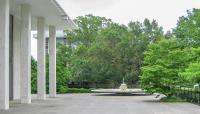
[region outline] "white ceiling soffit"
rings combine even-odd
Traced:
[[[10,13],[20,18],[20,5],[23,4],[29,4],[31,6],[32,24],[32,30],[36,30],[37,21],[37,17],[40,16],[44,17],[46,22],[46,26],[52,25],[56,26],[56,29],[59,30],[68,29],[72,29],[76,28],[76,26],[72,20],[71,20],[67,14],[63,9],[58,3],[56,0],[10,0]]]

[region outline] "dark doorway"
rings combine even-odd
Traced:
[[[10,19],[9,30],[9,99],[12,100],[13,100],[13,17],[14,16],[10,15]]]

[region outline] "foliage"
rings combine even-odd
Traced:
[[[61,87],[61,90],[57,93],[92,93],[92,89],[78,88],[69,88]]]
[[[173,31],[173,35],[171,32],[167,32],[165,36],[165,38],[169,39],[173,37],[173,40],[165,40],[167,41],[162,40],[158,43],[152,44],[147,48],[149,48],[147,52],[145,54],[144,64],[142,68],[142,70],[141,83],[143,87],[151,92],[159,92],[167,94],[169,94],[169,91],[167,87],[169,84],[170,86],[177,85],[186,85],[190,84],[191,85],[197,82],[199,82],[200,78],[199,77],[199,69],[200,65],[199,61],[200,53],[199,55],[200,35],[199,29],[200,21],[200,9],[194,9],[191,11],[187,10],[187,16],[183,16],[179,18],[177,25],[177,26]],[[190,48],[193,47],[195,48]]]
[[[188,10],[187,12],[187,16],[183,16],[179,18],[177,25],[178,26],[174,29],[174,33],[177,39],[182,42],[184,43],[185,47],[198,47],[200,44],[200,31],[199,33],[200,27],[200,9],[193,9],[192,11]]]
[[[200,58],[199,60],[200,54],[200,48],[191,48],[190,51],[190,59],[191,57],[190,61],[191,63],[189,65],[184,71],[179,73],[179,74],[185,81],[186,82],[191,83],[189,84],[200,83],[200,60],[199,62]]]
[[[194,62],[196,63],[191,63],[187,69],[186,68],[185,72],[179,74],[185,78],[185,80],[187,80],[193,83],[194,84],[195,83],[199,83],[200,81],[200,62]]]
[[[69,68],[71,73],[72,73],[72,81],[87,81],[91,80],[91,74],[90,65],[88,61],[88,50],[92,45],[92,44],[95,40],[95,39],[101,30],[107,27],[112,23],[110,19],[107,19],[103,17],[95,16],[91,15],[87,15],[85,16],[80,16],[75,19],[75,23],[78,25],[78,29],[71,31],[66,31],[66,33],[68,37],[67,43],[62,46],[66,47],[64,46],[69,46],[69,50],[70,48],[72,53],[71,53],[69,58],[70,60],[68,68]],[[68,58],[64,54],[63,58]],[[64,50],[64,48],[62,48],[58,50]],[[65,51],[61,51],[64,53],[65,53]]]
[[[170,97],[166,97],[160,100],[160,102],[172,103],[185,102],[187,101],[182,99],[181,98],[173,96]]]
[[[90,74],[94,80],[94,81],[107,82],[113,82],[117,84],[120,83],[123,77],[129,77],[131,82],[134,78],[135,77],[130,74],[132,69],[129,70],[128,67],[131,67],[132,65],[131,61],[132,57],[131,53],[124,52],[126,51],[130,51],[134,48],[131,45],[131,39],[126,27],[122,25],[120,25],[114,24],[109,27],[103,30],[102,30],[100,34],[91,47],[90,49],[89,47],[88,53],[89,57],[87,58],[91,67],[91,74]],[[130,76],[133,76],[133,78],[130,78]],[[129,65],[127,64],[129,61]]]
[[[172,31],[174,32],[168,31],[164,34],[162,27],[161,28],[155,20],[151,21],[145,18],[144,22],[130,22],[127,26],[118,24],[109,19],[102,17],[90,15],[80,16],[74,20],[78,27],[79,28],[71,31],[65,30],[67,41],[61,44],[57,44],[57,91],[60,93],[77,92],[80,90],[70,89],[67,86],[68,82],[92,82],[109,83],[117,85],[121,83],[123,77],[125,77],[125,82],[129,84],[137,84],[139,80],[142,87],[150,92],[159,92],[167,95],[171,94],[169,90],[169,86],[182,85],[186,85],[186,83],[192,84],[200,81],[200,58],[199,60],[200,54],[200,31],[200,9],[194,9],[191,11],[187,10],[187,16],[183,16],[178,19],[177,27]],[[32,92],[36,94],[37,88],[37,63],[32,57],[32,79],[31,83],[32,87]],[[47,90],[48,90],[49,61],[47,56],[46,64]]]
[[[142,70],[141,83],[142,87],[150,92],[158,92],[166,94],[170,94],[168,86],[170,85],[171,86],[179,84],[181,80],[179,76],[178,77],[178,73],[184,70],[188,63],[188,55],[186,50],[181,49],[179,44],[176,40],[172,39],[166,40],[167,39],[162,39],[162,40],[157,43],[156,43],[149,45],[149,49],[148,50],[145,54],[144,63],[144,67],[143,65]]]
[[[143,23],[144,27],[143,26],[143,30],[145,34],[148,38],[150,43],[155,42],[160,40],[160,38],[162,38],[164,33],[163,32],[162,27],[158,26],[158,22],[157,24],[156,20],[153,20],[152,22],[147,19],[145,19]]]
[[[71,78],[71,70],[70,72],[68,65],[69,67],[69,59],[71,55],[71,47],[70,49],[68,45],[63,45],[65,44],[58,43],[57,46],[57,50],[58,48],[57,53],[56,68],[57,84],[57,90],[58,92],[62,91],[63,88],[67,88],[67,85],[69,81]]]
[[[173,35],[171,32],[167,32],[165,36],[165,38],[170,39],[168,40],[164,41],[162,40],[158,43],[151,44],[148,48],[148,50],[145,54],[144,64],[142,68],[142,72],[141,83],[143,87],[151,92],[159,92],[167,94],[170,94],[168,89],[170,89],[166,87],[169,85],[171,86],[176,85],[192,85],[200,81],[199,72],[200,62],[199,64],[200,51],[199,47],[200,43],[200,34],[199,30],[200,20],[200,10],[198,9],[194,9],[191,11],[187,10],[187,16],[183,16],[179,18],[177,26],[174,30],[173,28]],[[166,43],[161,43],[164,42]]]
[[[67,88],[67,84],[70,78],[71,78],[71,74],[67,67],[66,66],[65,57],[63,60],[63,55],[62,55],[63,53],[58,50],[57,53],[57,63],[56,70],[57,74],[56,72],[57,88],[57,90],[59,93],[62,88]],[[33,58],[31,58],[31,92],[33,93],[37,93],[37,61]],[[49,57],[47,54],[46,59],[46,90],[48,94],[49,88]],[[60,45],[62,44],[58,44],[58,48]],[[68,52],[70,51],[66,51],[66,53]]]
[[[75,21],[79,28],[77,30],[69,31],[65,31],[68,38],[67,42],[62,46],[64,47],[68,46],[71,50],[71,54],[69,60],[68,69],[70,70],[72,78],[71,80],[81,82],[81,81],[92,82],[112,83],[117,84],[121,83],[122,77],[126,77],[125,78],[126,83],[130,84],[137,83],[140,72],[140,68],[143,60],[143,54],[146,49],[148,44],[155,42],[163,35],[162,27],[159,27],[155,20],[151,21],[147,19],[142,23],[138,22],[130,22],[128,27],[124,25],[120,25],[111,21],[112,20],[101,17],[91,15],[82,16],[78,17]],[[60,47],[59,51],[60,50],[64,50],[61,52],[65,53],[65,48]],[[68,58],[64,54],[63,58]]]
[[[32,56],[31,58],[31,92],[33,93],[37,93],[37,62]]]
[[[110,19],[105,19],[107,18],[96,16],[94,16],[90,14],[85,16],[80,16],[75,19],[74,21],[78,27],[79,28],[72,31],[65,31],[68,37],[68,44],[78,45],[81,44],[87,47],[90,46],[100,31],[104,28],[108,27],[112,22]]]

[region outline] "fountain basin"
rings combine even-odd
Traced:
[[[146,94],[144,93],[146,92],[141,89],[127,89],[122,91],[121,89],[95,89],[97,90],[92,90],[92,92],[99,93],[110,93],[123,94],[135,94],[133,93],[138,94]]]

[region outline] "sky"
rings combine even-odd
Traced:
[[[78,16],[82,16],[88,14],[92,14],[98,16],[100,16],[112,19],[113,21],[118,23],[127,25],[130,21],[138,21],[143,22],[144,18],[148,18],[151,20],[155,19],[159,24],[161,26],[164,28],[164,31],[170,30],[176,26],[177,21],[180,16],[186,15],[186,10],[190,10],[193,8],[200,8],[200,0],[57,0],[63,8],[72,19],[74,19]],[[36,40],[32,39],[32,54],[36,59],[37,55],[37,49],[35,48],[36,44]]]
[[[186,10],[194,8],[200,8],[200,0],[57,0],[60,4],[62,6],[72,19],[76,18],[78,16],[88,14],[93,14],[99,16],[101,16],[112,19],[114,21],[121,24],[128,24],[129,21],[138,21],[142,22],[145,18],[154,19],[158,21],[159,25],[163,26],[164,30],[166,31],[170,29],[175,27],[178,19],[181,16],[186,15]]]

